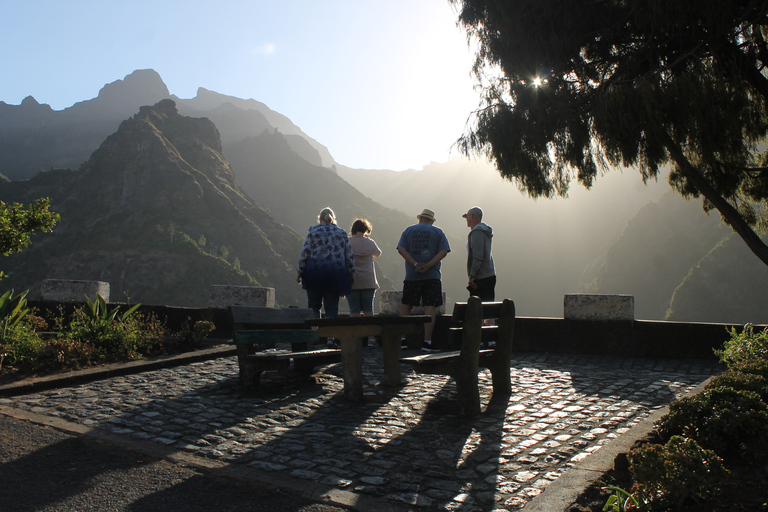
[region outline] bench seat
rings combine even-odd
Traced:
[[[502,302],[482,303],[478,297],[471,297],[466,303],[456,303],[451,320],[451,330],[460,340],[460,350],[427,354],[411,357],[401,358],[401,362],[410,363],[416,373],[445,375],[453,377],[456,382],[458,399],[458,412],[460,416],[473,416],[480,413],[480,403],[477,372],[482,368],[491,370],[494,396],[510,396],[511,389],[510,365],[515,318],[515,306],[512,300],[506,299]],[[492,349],[480,348],[483,343],[491,340],[496,342],[496,347]],[[494,319],[497,325],[483,327],[483,320]]]
[[[309,350],[309,345],[320,341],[318,333],[305,324],[305,320],[315,317],[312,309],[231,306],[231,310],[235,330],[233,342],[237,346],[240,385],[244,392],[251,392],[259,387],[261,373],[265,371],[277,371],[287,369],[293,364],[294,369],[302,373],[310,373],[318,366],[341,361],[341,350],[334,349]],[[279,345],[290,344],[292,350],[274,350]]]

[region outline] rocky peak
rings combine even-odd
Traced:
[[[117,80],[111,83],[107,84],[99,91],[98,98],[103,100],[124,102],[128,98],[141,104],[154,104],[160,99],[169,97],[170,93],[166,85],[158,73],[151,69],[135,70],[122,80]]]

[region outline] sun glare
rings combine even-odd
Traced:
[[[536,77],[533,81],[533,86],[538,88],[539,87],[543,85],[543,81],[540,77]]]

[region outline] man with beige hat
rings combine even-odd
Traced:
[[[441,280],[441,260],[451,251],[447,238],[442,230],[433,225],[435,221],[434,212],[428,209],[424,209],[421,214],[417,215],[419,222],[406,228],[400,238],[397,248],[398,252],[405,260],[405,276],[400,311],[401,316],[410,315],[412,307],[423,305],[425,314],[431,316],[431,321],[424,326],[425,333],[424,350],[434,350],[431,341],[431,337],[436,317],[436,309],[443,304]]]

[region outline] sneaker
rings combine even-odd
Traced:
[[[327,347],[330,348],[339,348],[340,346],[339,342],[336,339],[332,338],[328,338],[327,343]]]
[[[429,352],[436,352],[440,350],[436,348],[435,348],[432,344],[425,341],[422,346],[422,351]]]
[[[495,349],[496,347],[496,342],[494,341],[489,341],[487,344],[488,348],[491,349]]]

